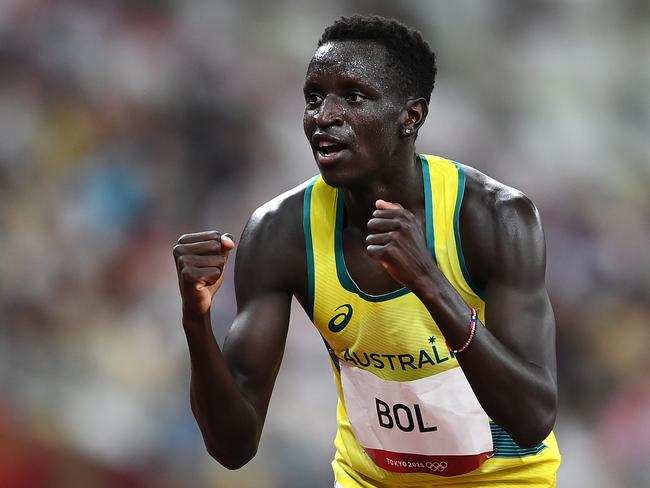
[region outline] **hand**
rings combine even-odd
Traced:
[[[373,213],[373,217],[368,223],[369,234],[366,239],[367,252],[370,257],[378,261],[396,281],[412,290],[422,278],[430,275],[436,266],[427,247],[425,234],[418,220],[411,212],[400,205],[382,200],[377,200],[376,205],[377,209]]]
[[[213,297],[223,282],[223,270],[230,252],[235,246],[230,234],[220,234],[217,230],[183,235],[173,249],[183,306],[183,313],[193,316],[202,317],[209,311]]]

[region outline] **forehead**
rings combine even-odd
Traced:
[[[358,79],[376,85],[386,85],[391,78],[388,66],[388,50],[383,46],[371,41],[346,40],[327,42],[319,47],[310,61],[306,76],[306,82],[325,76],[334,75],[342,75],[349,78]]]

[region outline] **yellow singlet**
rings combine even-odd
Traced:
[[[460,382],[467,383],[458,362],[447,349],[443,335],[420,300],[406,288],[381,295],[370,295],[361,290],[349,275],[344,258],[342,240],[344,205],[337,189],[329,186],[318,175],[307,185],[304,203],[304,226],[308,263],[308,312],[329,348],[339,399],[337,409],[338,431],[335,440],[336,453],[332,464],[336,481],[342,488],[378,488],[446,486],[474,488],[554,487],[561,456],[553,432],[535,448],[521,449],[501,427],[490,421],[482,410],[479,415],[467,413],[459,425],[481,425],[450,442],[427,445],[430,439],[445,435],[445,425],[454,425],[454,415],[463,408],[454,406],[455,393],[443,394],[445,390],[472,397],[474,393]],[[480,320],[484,323],[485,303],[465,267],[459,235],[459,214],[465,186],[465,174],[456,163],[436,156],[419,155],[423,171],[427,246],[438,267],[467,303],[477,310]],[[470,460],[470,465],[456,462],[460,458]],[[477,400],[466,400],[474,408]]]

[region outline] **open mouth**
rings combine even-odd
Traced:
[[[321,154],[319,155],[325,156],[332,155],[344,149],[343,145],[331,142],[322,141],[318,144],[317,151]]]

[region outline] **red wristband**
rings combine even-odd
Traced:
[[[477,322],[477,314],[476,310],[471,306],[471,312],[469,328],[469,334],[467,339],[461,347],[455,350],[451,347],[446,340],[446,344],[450,352],[456,355],[465,351],[471,342],[475,333]]]

